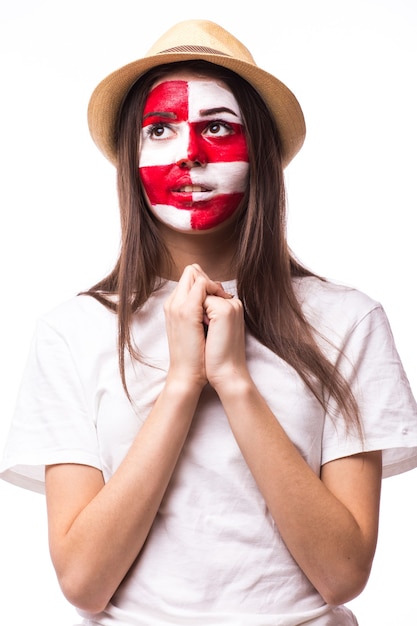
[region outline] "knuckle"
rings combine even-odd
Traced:
[[[238,312],[242,312],[243,310],[243,304],[241,300],[237,298],[234,298],[230,300],[230,301],[232,305]]]

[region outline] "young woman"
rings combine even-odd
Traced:
[[[89,106],[90,131],[99,148],[117,166],[122,235],[120,257],[113,271],[97,285],[39,319],[2,466],[3,478],[33,489],[46,490],[51,555],[64,595],[77,607],[85,625],[151,626],[165,624],[279,626],[352,626],[357,620],[343,604],[361,592],[368,578],[376,546],[381,478],[417,466],[417,410],[382,307],[361,292],[333,284],[312,274],[291,255],[286,242],[283,169],[302,146],[305,130],[301,108],[292,93],[277,79],[258,68],[246,48],[231,35],[211,22],[191,21],[173,26],[144,58],[116,71],[97,86]]]

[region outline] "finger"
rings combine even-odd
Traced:
[[[210,279],[208,275],[204,271],[199,264],[195,263],[190,266],[195,272],[195,278],[200,277],[206,279],[206,291],[208,295],[214,295],[228,299],[233,298],[233,294],[226,292],[221,282]]]
[[[219,312],[224,311],[235,311],[236,314],[242,312],[243,305],[241,300],[237,297],[232,294],[226,294],[230,297],[226,298],[222,298],[211,294],[208,294],[205,299],[204,304],[204,308],[207,313],[218,310]]]

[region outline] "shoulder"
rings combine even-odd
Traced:
[[[379,302],[360,290],[352,286],[314,276],[309,276],[293,279],[294,288],[299,300],[303,305],[312,306],[318,306],[322,305],[339,307],[348,304],[360,310],[368,310],[380,306]]]
[[[377,316],[384,316],[384,312],[380,303],[365,293],[353,287],[322,279],[314,277],[298,278],[294,280],[294,289],[306,317],[315,329],[324,334],[335,334],[339,336],[344,335],[352,331],[367,318]]]
[[[109,342],[113,345],[118,333],[118,319],[117,312],[111,308],[106,306],[96,298],[87,294],[81,294],[73,297],[59,304],[39,317],[36,326],[36,335],[41,336],[54,335],[69,344],[91,346],[98,342],[102,347]],[[149,324],[153,324],[159,318],[163,319],[163,303],[174,287],[172,283],[163,283],[148,299],[133,318],[132,325],[133,331],[138,323],[143,330]],[[117,295],[109,295],[109,301],[117,304]]]
[[[67,344],[90,344],[96,340],[101,342],[105,337],[114,336],[117,331],[117,315],[93,297],[88,295],[77,295],[59,304],[39,317],[36,326],[36,333],[37,338],[57,336]]]
[[[91,323],[110,321],[116,318],[115,313],[109,308],[105,306],[92,296],[81,294],[73,297],[59,304],[50,310],[44,313],[39,319],[52,326],[60,327],[73,326],[80,322]]]

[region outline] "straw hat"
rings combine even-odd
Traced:
[[[129,90],[140,76],[152,68],[162,64],[188,60],[202,59],[230,69],[245,79],[255,88],[265,101],[275,119],[282,142],[284,167],[286,166],[301,148],[305,137],[305,127],[304,118],[300,105],[292,92],[278,79],[257,66],[251,54],[244,45],[222,27],[210,21],[200,20],[187,20],[177,24],[160,37],[144,57],[124,66],[107,76],[95,89],[90,100],[88,110],[88,121],[90,132],[95,143],[102,152],[114,165],[117,161],[116,150],[116,125],[120,108]]]

